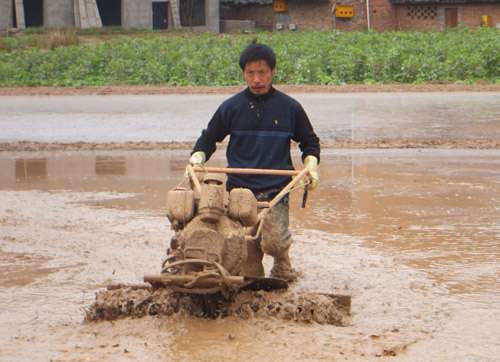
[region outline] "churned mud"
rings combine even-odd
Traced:
[[[103,320],[113,320],[126,317],[161,316],[170,316],[178,314],[204,318],[214,318],[231,316],[243,319],[256,318],[275,318],[290,321],[309,323],[313,322],[341,326],[347,325],[350,312],[350,297],[311,293],[295,294],[284,292],[242,291],[229,298],[219,295],[208,296],[179,294],[163,288],[155,290],[147,287],[123,287],[99,291],[96,295],[96,300],[86,311],[85,318],[87,322]]]

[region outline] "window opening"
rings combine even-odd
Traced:
[[[413,19],[425,20],[428,19],[435,19],[437,15],[437,10],[436,6],[420,6],[416,5],[418,6],[409,6],[407,9],[407,16]]]

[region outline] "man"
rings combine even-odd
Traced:
[[[248,87],[243,91],[226,100],[217,110],[196,143],[189,162],[194,165],[203,165],[215,151],[217,142],[221,142],[226,136],[230,135],[226,156],[229,168],[293,169],[290,153],[290,140],[298,142],[305,167],[310,171],[310,189],[315,189],[319,181],[318,165],[320,154],[319,141],[304,110],[296,100],[273,88],[272,83],[275,74],[276,58],[273,50],[266,45],[251,43],[241,54],[239,64],[243,72],[243,77]],[[288,197],[286,197],[269,212],[264,223],[262,239],[258,250],[249,250],[249,257],[257,255],[257,263],[255,268],[246,274],[264,276],[262,264],[262,251],[274,257],[274,265],[271,272],[271,276],[291,281],[297,279],[297,274],[291,266],[289,252],[292,241],[288,228],[289,220]],[[227,190],[240,187],[249,188],[259,201],[269,201],[291,180],[287,176],[239,175],[228,175]]]

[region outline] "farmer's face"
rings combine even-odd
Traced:
[[[260,60],[256,61],[253,61],[246,64],[243,73],[244,79],[248,86],[251,92],[256,95],[261,95],[265,94],[270,90],[275,70],[270,68],[266,61]]]

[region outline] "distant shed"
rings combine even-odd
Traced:
[[[220,32],[219,9],[219,0],[0,0],[0,30],[12,28],[38,27],[53,28],[115,26],[126,28],[166,29],[179,28],[189,28],[190,30]]]

